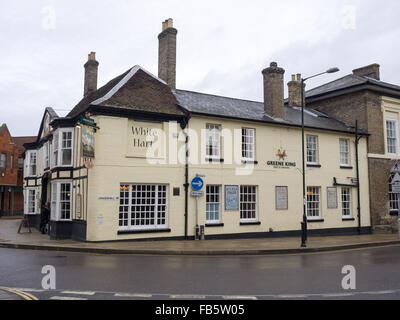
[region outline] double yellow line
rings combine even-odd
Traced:
[[[0,287],[0,291],[1,290],[18,295],[19,296],[26,300],[39,300],[39,299],[31,294],[15,289],[4,287]]]

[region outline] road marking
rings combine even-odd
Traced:
[[[353,296],[357,293],[339,293],[335,294],[322,294],[323,297],[342,297]]]
[[[81,295],[86,295],[90,296],[95,295],[95,292],[87,291],[63,291],[60,293],[64,294],[68,294]]]
[[[169,295],[169,298],[172,299],[205,299],[206,297],[202,295]]]
[[[41,293],[39,292],[43,292],[46,290],[40,289],[24,288],[15,288],[15,290],[18,290],[26,292],[36,292]]]
[[[117,297],[124,297],[141,298],[151,298],[152,296],[152,294],[138,294],[122,293],[115,293],[114,296]]]
[[[26,300],[39,300],[38,298],[28,293],[15,289],[4,287],[0,287],[0,289],[10,293],[13,293],[21,297]]]
[[[54,296],[49,299],[54,300],[89,300],[86,298],[70,297],[68,297],[58,296]]]
[[[298,295],[294,294],[292,295],[280,295],[276,296],[277,298],[288,299],[294,299],[305,298],[309,297],[307,295],[303,295],[299,294]]]
[[[393,294],[397,292],[398,291],[392,290],[387,290],[389,291],[385,291],[369,292],[360,292],[363,294],[376,295],[380,295]]]
[[[222,296],[223,299],[228,300],[258,300],[257,297],[253,296]]]

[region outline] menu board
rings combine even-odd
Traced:
[[[338,207],[337,190],[337,188],[335,187],[328,187],[327,190],[327,203],[328,209],[337,209]]]
[[[286,186],[277,186],[276,189],[276,210],[288,210],[288,187]]]
[[[226,185],[225,188],[225,210],[228,211],[239,211],[239,186],[235,185]]]

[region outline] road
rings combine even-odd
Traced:
[[[234,299],[323,299],[400,299],[400,246],[315,254],[309,254],[266,256],[206,257],[168,256],[138,256],[86,254],[8,249],[0,249],[0,286],[21,289],[25,289],[40,299],[207,299],[213,300]],[[353,265],[356,270],[356,290],[345,291],[341,285],[344,276],[341,272],[344,265]],[[44,265],[54,266],[56,271],[56,290],[43,290],[41,286],[43,276],[41,272]]]

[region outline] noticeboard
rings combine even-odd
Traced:
[[[288,210],[288,187],[286,186],[276,186],[275,192],[276,200],[276,210]]]
[[[239,186],[237,185],[226,185],[225,188],[225,211],[239,211]]]
[[[337,189],[336,187],[328,187],[327,190],[327,205],[328,209],[336,209],[338,208],[338,204]]]

